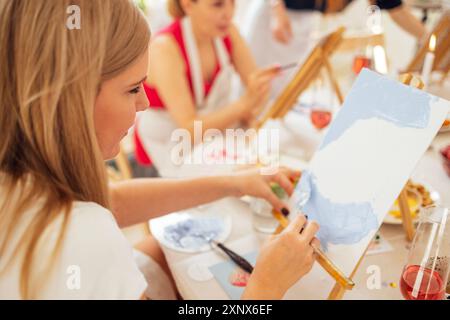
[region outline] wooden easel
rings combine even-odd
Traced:
[[[293,79],[283,91],[270,108],[258,123],[256,127],[259,129],[270,119],[282,118],[286,115],[296,102],[298,98],[311,84],[319,75],[322,68],[325,68],[334,91],[340,103],[343,104],[343,96],[335,76],[329,60],[332,54],[336,51],[343,39],[344,27],[341,27],[323,39],[319,43],[313,50]]]
[[[354,285],[352,280],[354,277],[368,249],[368,246],[360,258],[356,266],[348,278],[339,270],[332,270],[337,269],[334,265],[330,267],[329,263],[318,258],[317,261],[336,281],[335,285],[328,296],[328,300],[338,300],[342,299],[346,291],[352,289]],[[407,200],[407,190],[405,186],[398,197],[398,201],[402,217],[402,222],[406,235],[408,241],[412,241],[415,233],[415,228],[412,219],[412,215]],[[419,78],[414,78],[412,74],[405,74],[400,77],[401,83],[421,89],[425,86]],[[273,214],[279,223],[279,226],[275,232],[275,235],[279,233],[289,224],[289,220],[285,216],[278,212],[274,211]],[[415,84],[411,83],[416,79]]]
[[[417,53],[408,66],[405,71],[405,72],[409,73],[414,72],[419,72],[422,68],[424,59],[427,52],[431,35],[434,34],[437,40],[435,51],[435,58],[433,66],[432,71],[441,71],[443,74],[441,81],[442,84],[449,72],[450,64],[450,12],[448,11],[443,13],[443,15],[435,27],[427,40],[420,48]]]

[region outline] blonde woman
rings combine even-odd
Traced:
[[[205,178],[194,180],[144,180],[131,181],[108,187],[103,161],[117,155],[120,141],[134,121],[136,111],[142,110],[149,105],[142,86],[147,72],[149,31],[145,20],[129,0],[0,0],[0,129],[2,141],[0,145],[0,299],[125,299],[154,298],[148,291],[159,279],[153,278],[145,279],[133,259],[132,249],[122,235],[119,228],[181,209],[194,206],[226,196],[242,196],[244,192],[267,199],[279,210],[284,206],[270,191],[269,181],[277,181],[290,193],[293,189],[288,179],[299,175],[285,170],[274,176],[261,176],[253,171],[230,177]],[[243,298],[279,298],[312,267],[314,258],[311,244],[318,227],[313,221],[305,227],[305,218],[300,215],[284,233],[271,239],[262,250]],[[77,5],[81,12],[81,29],[66,29],[67,9],[70,5]],[[79,275],[78,281],[71,278],[74,273]]]
[[[174,164],[170,157],[172,149],[176,143],[171,141],[172,132],[179,127],[185,129],[194,136],[194,121],[201,121],[203,132],[209,129],[223,130],[252,123],[266,103],[271,82],[280,70],[276,66],[258,70],[247,46],[232,22],[234,11],[234,0],[168,0],[169,11],[176,21],[156,34],[151,44],[149,73],[146,88],[151,107],[142,114],[137,124],[137,155],[141,162],[148,164],[152,163],[158,170],[161,176],[170,177],[178,176],[180,171],[178,166]],[[232,102],[230,98],[233,76],[236,71],[246,88],[245,93],[238,99]]]

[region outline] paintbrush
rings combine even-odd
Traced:
[[[214,244],[219,248],[228,256],[229,256],[232,261],[242,269],[250,274],[252,273],[254,268],[253,267],[247,260],[227,247],[221,243],[214,241],[210,242]]]
[[[223,244],[214,240],[213,239],[213,238],[200,233],[197,233],[193,236],[198,237],[203,239],[210,244],[214,244],[215,245],[220,249],[237,265],[242,269],[250,274],[252,273],[254,268],[253,267],[247,260],[227,247]]]
[[[283,71],[294,68],[298,66],[298,63],[289,63],[291,64],[287,64],[279,67],[279,71]]]

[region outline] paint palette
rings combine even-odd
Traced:
[[[232,222],[230,216],[218,213],[219,211],[212,210],[206,214],[197,208],[190,210],[176,213],[160,218],[152,220],[149,222],[152,233],[159,242],[166,247],[173,250],[186,253],[196,253],[211,250],[210,240],[215,240],[220,242],[224,242],[230,234]]]

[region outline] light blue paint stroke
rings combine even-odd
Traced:
[[[431,105],[432,102],[439,99],[423,91],[402,84],[371,71],[365,68],[360,74],[353,86],[341,110],[331,126],[319,149],[321,150],[334,141],[338,139],[358,120],[363,120],[372,118],[376,118],[390,122],[399,127],[404,127],[422,129],[428,127],[430,119]]]
[[[296,209],[307,215],[309,219],[317,221],[320,227],[316,237],[321,241],[322,248],[327,252],[329,243],[336,244],[344,244],[348,245],[357,243],[367,236],[370,231],[378,228],[378,220],[369,202],[353,203],[334,203],[322,195],[319,190],[317,184],[317,180],[310,171],[303,171],[300,182],[296,188],[294,195],[295,199],[299,199],[296,203]],[[308,200],[303,200],[307,194]]]
[[[223,220],[216,218],[190,218],[165,227],[163,235],[165,239],[171,243],[176,247],[183,249],[197,250],[209,243],[208,243],[207,239],[215,239],[223,232],[224,228]]]

